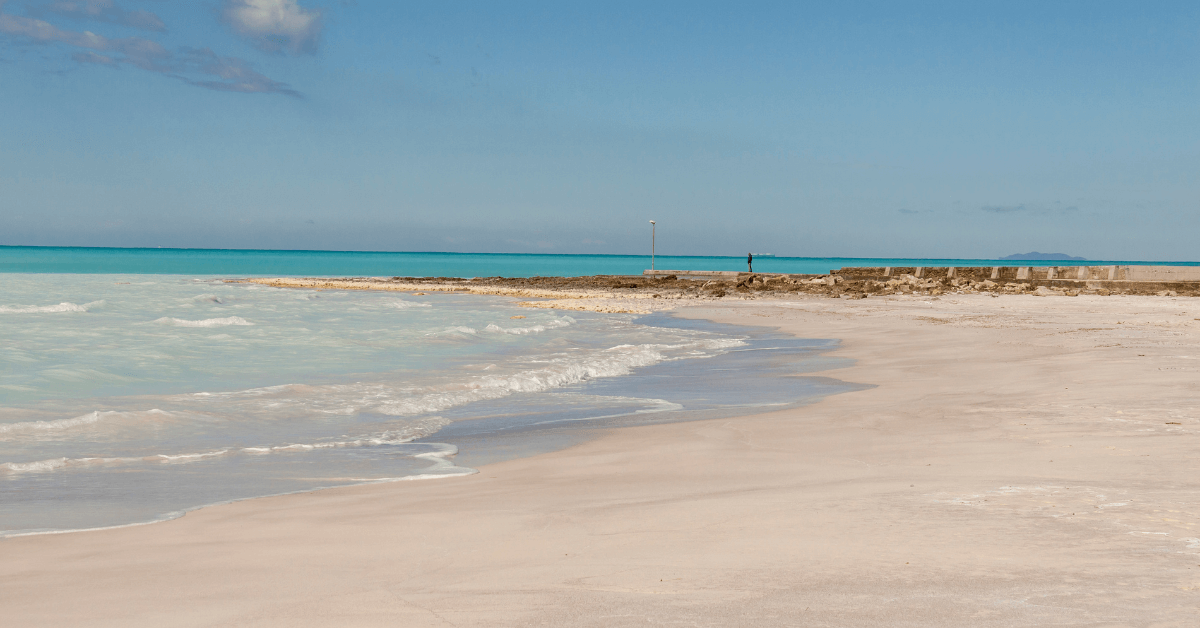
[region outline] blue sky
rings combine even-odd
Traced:
[[[808,256],[990,257],[1035,250],[1104,259],[1196,260],[1200,161],[1200,6],[1195,3],[1018,2],[738,3],[690,2],[445,2],[262,0],[0,0],[0,244],[597,253],[637,253],[648,247],[648,220],[657,219],[659,253],[743,255],[746,250]]]

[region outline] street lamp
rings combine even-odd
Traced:
[[[655,266],[654,264],[655,256],[655,239],[656,223],[653,219],[649,221],[652,226],[652,263],[651,270],[654,270]]]

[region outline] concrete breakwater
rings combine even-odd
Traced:
[[[1105,266],[981,267],[849,267],[831,271],[831,275],[847,280],[885,282],[898,278],[910,277],[926,283],[935,282],[954,287],[968,287],[976,290],[997,288],[1006,292],[1022,291],[1055,290],[1073,293],[1123,294],[1200,295],[1200,266],[1182,266],[1109,265]]]
[[[1028,267],[1008,266],[984,267],[849,267],[831,271],[832,274],[863,279],[883,279],[910,274],[918,278],[956,278],[980,280],[1025,281],[1122,281],[1153,282],[1189,282],[1200,283],[1200,266],[1109,265],[1105,266],[1032,266]]]
[[[643,273],[649,277],[667,277],[727,285],[738,292],[789,291],[819,292],[849,296],[902,293],[940,294],[947,292],[1031,293],[1040,295],[1117,294],[1155,294],[1165,296],[1200,296],[1200,266],[1129,266],[959,267],[848,267],[832,270],[826,275],[799,275],[706,271],[648,270]]]

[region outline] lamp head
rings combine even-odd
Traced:
[[[653,225],[656,224],[656,221],[652,220],[650,220],[649,223]]]

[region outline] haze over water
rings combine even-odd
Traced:
[[[0,246],[0,273],[116,273],[205,275],[406,276],[451,276],[455,277],[504,276],[508,277],[596,275],[600,274],[639,275],[653,263],[657,269],[728,271],[746,271],[746,256],[658,256],[652,261],[650,255],[591,255],[480,253],[206,249],[51,247]],[[1199,262],[1163,262],[1087,260],[1075,261],[903,258],[774,257],[755,250],[755,271],[769,273],[825,274],[833,269],[856,266],[1055,266],[1078,265],[1141,264],[1195,265]]]

